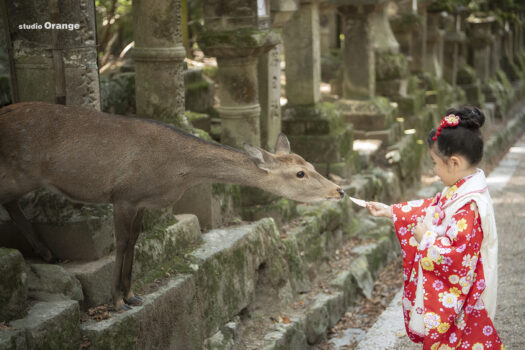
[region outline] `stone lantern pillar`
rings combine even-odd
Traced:
[[[283,131],[289,138],[292,145],[292,149],[314,165],[319,172],[326,175],[333,173],[346,178],[349,174],[352,151],[352,131],[344,122],[338,110],[331,104],[321,102],[320,83],[321,64],[320,59],[319,8],[319,0],[302,0],[298,9],[284,27],[283,33],[286,68],[286,93],[287,103],[283,110]]]
[[[280,43],[268,51],[260,56],[258,66],[258,78],[259,98],[261,109],[260,123],[261,137],[261,146],[265,149],[273,149],[276,143],[277,137],[281,131],[281,108],[280,104],[281,92],[281,57],[283,50],[283,45]],[[289,21],[298,7],[298,0],[289,0],[281,1],[275,0],[270,2],[271,24],[271,28],[281,31],[285,23]]]
[[[384,0],[370,0],[357,3],[350,1],[340,1],[339,11],[342,15],[344,40],[343,47],[343,96],[350,99],[365,100],[372,99],[375,95],[376,90],[375,77],[375,58],[373,31],[374,29],[372,24],[373,14],[377,10],[377,6],[384,4]]]
[[[218,80],[220,87],[218,93],[220,105],[217,109],[220,115],[222,125],[221,142],[230,146],[240,147],[244,141],[256,145],[261,145],[260,119],[261,107],[259,103],[257,68],[258,57],[271,49],[280,42],[279,34],[269,29],[270,15],[270,9],[268,0],[243,0],[231,3],[217,0],[204,0],[205,31],[200,35],[199,44],[204,53],[208,56],[216,57],[218,65]]]
[[[76,0],[64,2],[42,0],[30,1],[15,0],[6,2],[6,6],[10,41],[12,45],[9,49],[14,60],[13,88],[13,95],[18,101],[44,101],[100,109],[99,81],[97,61],[95,15],[94,2],[87,0]],[[51,23],[63,23],[72,24],[72,28],[51,29]]]
[[[447,22],[444,39],[445,41],[444,47],[443,68],[443,74],[446,81],[455,87],[456,84],[458,71],[460,63],[460,56],[459,56],[461,45],[466,39],[465,33],[461,31],[461,19],[459,15],[450,13],[447,18]]]
[[[397,12],[390,20],[391,27],[400,47],[400,52],[404,54],[406,57],[410,67],[412,66],[414,53],[414,41],[415,33],[422,31],[421,18],[417,12],[417,1],[411,0],[405,0],[397,3]]]
[[[364,0],[360,1],[342,0],[332,0],[338,7],[338,11],[342,16],[344,40],[343,45],[343,100],[338,103],[343,111],[345,121],[353,124],[355,137],[361,139],[374,139],[389,144],[394,143],[396,137],[391,128],[393,119],[393,110],[389,100],[383,97],[376,97],[377,81],[378,77],[387,79],[381,79],[383,93],[387,85],[392,83],[392,89],[397,95],[398,71],[399,65],[397,61],[399,46],[392,33],[385,11],[386,0]],[[389,72],[397,72],[395,76],[389,76]],[[391,71],[389,69],[388,63],[392,63]]]
[[[309,0],[305,1],[301,1],[299,9],[295,13],[291,20],[285,26],[283,32],[286,61],[286,97],[290,106],[295,105],[310,105],[318,103],[320,99],[320,46],[319,23],[319,5],[317,0]]]
[[[133,22],[135,46],[131,54],[135,62],[136,82],[136,108],[137,116],[160,120],[181,127],[185,125],[184,112],[184,94],[183,63],[186,53],[182,41],[181,12],[181,0],[162,0],[153,2],[144,0],[133,0]]]
[[[425,58],[427,55],[427,37],[428,33],[427,18],[427,9],[431,1],[432,0],[416,0],[417,8],[417,12],[419,16],[420,30],[414,32],[413,43],[413,49],[412,62],[410,68],[413,73],[423,72],[425,69]]]
[[[427,48],[424,63],[425,71],[429,72],[439,79],[443,77],[443,45],[444,31],[439,28],[439,23],[441,12],[429,12],[427,14]]]
[[[496,19],[493,17],[486,17],[482,18],[478,17],[470,16],[468,20],[471,30],[469,44],[472,50],[472,62],[475,70],[482,83],[488,82],[490,75],[490,50],[494,37],[492,36],[491,29],[492,24]]]
[[[362,1],[357,3],[350,1],[339,1],[339,11],[343,17],[344,46],[343,53],[343,96],[348,99],[367,100],[374,98],[378,89],[380,95],[395,96],[399,95],[401,87],[400,81],[406,74],[406,59],[399,51],[399,45],[392,31],[386,12],[387,2],[382,0],[369,1]]]
[[[500,63],[502,55],[502,48],[503,30],[502,25],[497,20],[492,23],[491,31],[494,38],[491,48],[490,63],[490,75],[493,76],[500,70]]]

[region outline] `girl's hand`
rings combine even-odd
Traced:
[[[414,229],[414,233],[413,231],[414,237],[418,243],[420,243],[422,239],[424,234],[428,231],[428,227],[422,222],[421,222],[417,224],[417,225]]]
[[[392,207],[385,204],[376,202],[366,202],[366,207],[370,213],[372,215],[376,217],[385,217],[392,218]]]

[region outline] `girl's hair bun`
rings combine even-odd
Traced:
[[[457,109],[452,108],[447,111],[446,115],[453,114],[459,116],[460,120],[459,126],[461,126],[473,130],[477,130],[483,126],[485,119],[484,115],[477,107],[473,106],[464,106]]]

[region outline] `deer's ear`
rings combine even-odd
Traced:
[[[281,133],[280,133],[277,138],[276,142],[275,151],[276,154],[290,154],[290,144],[288,139],[285,134]]]
[[[269,173],[270,168],[271,168],[275,161],[272,155],[268,152],[260,148],[244,142],[243,147],[246,152],[252,159],[259,168]]]

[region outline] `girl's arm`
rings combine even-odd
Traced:
[[[418,222],[425,216],[426,210],[432,203],[433,198],[424,199],[396,204],[391,206],[387,206],[381,203],[371,202],[367,202],[367,208],[372,215],[388,217],[392,219],[395,232],[400,244],[402,251],[404,273],[406,278],[410,272],[413,265],[418,243],[413,236],[413,231]]]

